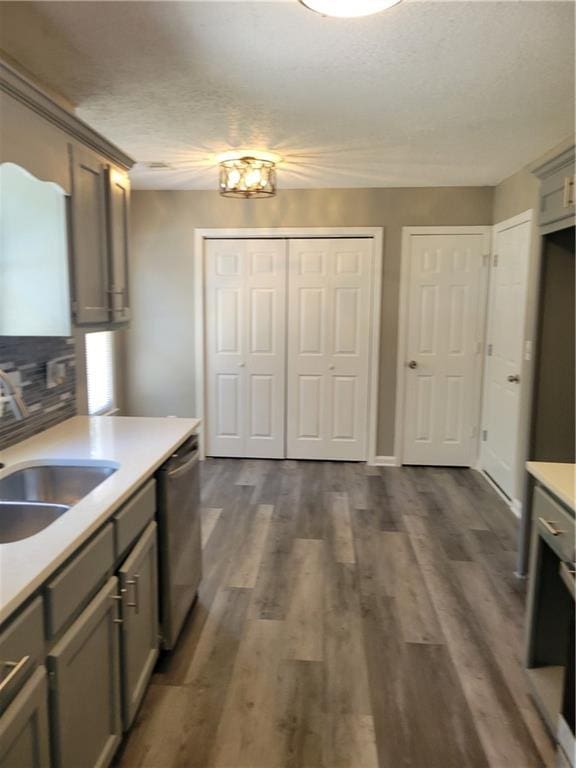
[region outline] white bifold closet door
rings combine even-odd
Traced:
[[[295,459],[366,460],[369,355],[370,341],[370,289],[372,261],[372,239],[295,239],[289,241],[288,278],[289,311],[288,316],[287,395],[287,457]]]
[[[282,458],[285,454],[285,350],[286,328],[286,240],[213,240],[206,243],[206,380],[208,423],[206,438],[207,455],[214,456],[269,458]]]

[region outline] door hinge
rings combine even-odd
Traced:
[[[498,254],[494,254],[493,259],[493,266],[496,267],[498,266]]]
[[[73,316],[76,317],[78,313],[78,302],[75,300],[73,300],[71,304],[71,308]]]
[[[487,441],[488,431],[484,429],[483,431],[482,429],[482,441],[485,442]]]
[[[487,349],[487,356],[492,356],[493,352],[493,346],[492,344],[488,344]]]

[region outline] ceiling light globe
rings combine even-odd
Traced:
[[[299,0],[301,4],[309,9],[322,15],[343,18],[360,17],[367,16],[381,12],[401,2],[401,0]]]

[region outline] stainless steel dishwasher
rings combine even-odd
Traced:
[[[202,573],[199,459],[198,438],[192,435],[157,472],[158,490],[158,515],[160,598],[160,614],[162,646],[165,650],[173,649],[190,608],[196,597]]]

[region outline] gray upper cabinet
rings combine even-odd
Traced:
[[[0,62],[0,106],[2,138],[0,145],[0,163],[17,164],[42,181],[59,184],[63,196],[69,196],[69,248],[72,277],[73,320],[77,325],[98,328],[126,323],[129,319],[128,282],[128,225],[129,185],[127,171],[134,164],[131,158],[5,62]],[[41,280],[47,298],[57,298],[63,292],[69,297],[68,271],[55,287]],[[55,270],[51,270],[51,278],[55,279]],[[31,335],[20,331],[14,335]],[[66,320],[70,314],[65,306]],[[40,335],[35,328],[33,335]]]
[[[50,768],[50,751],[47,700],[46,670],[40,666],[27,682],[0,718],[0,767],[5,768]]]
[[[95,153],[75,145],[70,147],[72,184],[71,217],[73,280],[73,311],[76,323],[80,325],[89,325],[107,323],[110,319],[109,269],[106,212],[106,166]]]
[[[157,560],[156,523],[151,522],[119,571],[119,577],[122,597],[122,641],[121,645],[122,669],[123,710],[124,728],[128,729],[132,723],[143,697],[157,658],[159,649]]]
[[[130,189],[127,175],[106,163],[97,154],[77,145],[70,145],[72,186],[71,209],[72,249],[74,296],[73,310],[76,324],[84,326],[97,326],[126,323],[129,319],[128,243],[129,237],[128,218]]]
[[[120,741],[122,732],[119,663],[118,602],[118,580],[111,578],[51,651],[47,660],[50,677],[51,721],[54,768],[104,768],[109,765]]]
[[[575,147],[572,146],[559,153],[557,156],[538,167],[533,171],[541,181],[540,202],[540,225],[542,234],[547,234],[573,225],[576,209],[575,166]]]
[[[129,181],[126,175],[113,168],[109,168],[107,172],[109,240],[109,264],[111,276],[110,293],[110,301],[111,319],[113,323],[126,323],[130,318],[129,291],[129,225],[128,221],[130,193]]]

